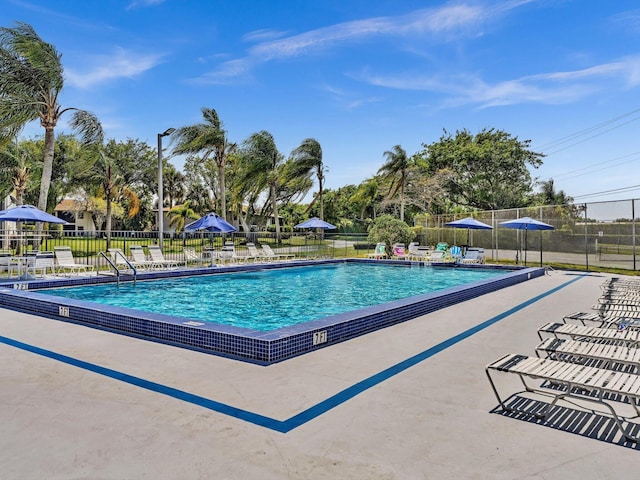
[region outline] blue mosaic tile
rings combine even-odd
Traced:
[[[269,332],[264,332],[219,324],[205,324],[167,315],[139,312],[132,314],[132,310],[59,297],[37,294],[38,289],[63,286],[74,286],[117,281],[112,277],[103,276],[85,277],[71,277],[63,279],[0,283],[0,306],[146,339],[266,365],[277,362],[350,339],[367,333],[415,318],[481,295],[544,275],[543,268],[522,268],[496,278],[434,292],[341,314]],[[348,259],[319,262],[299,261],[277,264],[248,265],[240,267],[224,267],[148,272],[137,275],[140,280],[191,275],[210,275],[242,270],[250,271],[320,264],[349,262],[372,263],[367,260]],[[376,261],[375,264],[386,263],[393,266],[412,264],[417,262]],[[314,345],[315,335],[323,336],[323,343]]]

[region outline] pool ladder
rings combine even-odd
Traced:
[[[99,251],[98,254],[99,256],[103,257],[114,272],[116,276],[117,282],[118,286],[120,282],[121,271],[117,266],[117,259],[115,264],[104,251]],[[137,270],[121,252],[114,252],[115,257],[120,259],[132,270],[133,274],[133,281],[135,285],[137,276]],[[98,273],[101,271],[98,267]]]

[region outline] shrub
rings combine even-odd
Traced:
[[[375,220],[368,233],[368,241],[375,243],[385,243],[387,253],[392,251],[393,243],[403,243],[406,245],[414,239],[415,235],[411,228],[404,222],[390,215],[382,215]]]

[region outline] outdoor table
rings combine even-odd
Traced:
[[[11,256],[11,265],[17,265],[18,276],[17,278],[22,280],[26,280],[36,278],[32,275],[28,275],[28,267],[34,264],[35,260],[35,256]]]
[[[218,253],[216,250],[212,249],[204,249],[203,252],[203,256],[205,257],[209,256],[210,258],[210,266],[215,268],[216,264],[216,260],[214,260],[218,257]]]

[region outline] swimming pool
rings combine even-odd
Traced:
[[[40,293],[36,290],[50,287],[113,283],[114,279],[101,276],[0,284],[0,306],[55,319],[62,320],[155,341],[266,365],[277,362],[362,335],[369,332],[412,319],[475,297],[543,275],[544,268],[522,268],[514,270],[509,268],[505,274],[465,284],[342,312],[268,331],[209,322],[162,313],[148,312]],[[296,261],[285,264],[253,264],[234,267],[201,268],[182,271],[149,272],[137,275],[140,280],[169,277],[192,277],[201,280],[211,275],[228,279],[224,274],[235,272],[258,273],[262,270],[283,270],[312,265],[320,269],[339,264],[361,264],[368,268],[398,269],[408,275],[415,269],[419,270],[428,268],[409,262],[346,259],[321,261]],[[459,267],[436,267],[437,271],[452,270],[461,273],[468,269]],[[376,284],[368,277],[362,284],[375,291]],[[244,298],[244,303],[251,302],[250,298]],[[313,291],[318,292],[323,288],[319,287]],[[213,305],[214,300],[207,298]]]
[[[457,269],[428,267],[412,268],[352,263],[321,265],[272,270],[250,271],[208,276],[174,278],[116,285],[112,284],[45,290],[46,294],[156,313],[170,312],[173,316],[264,331],[271,331],[358,309],[504,275],[507,271],[494,269]]]

